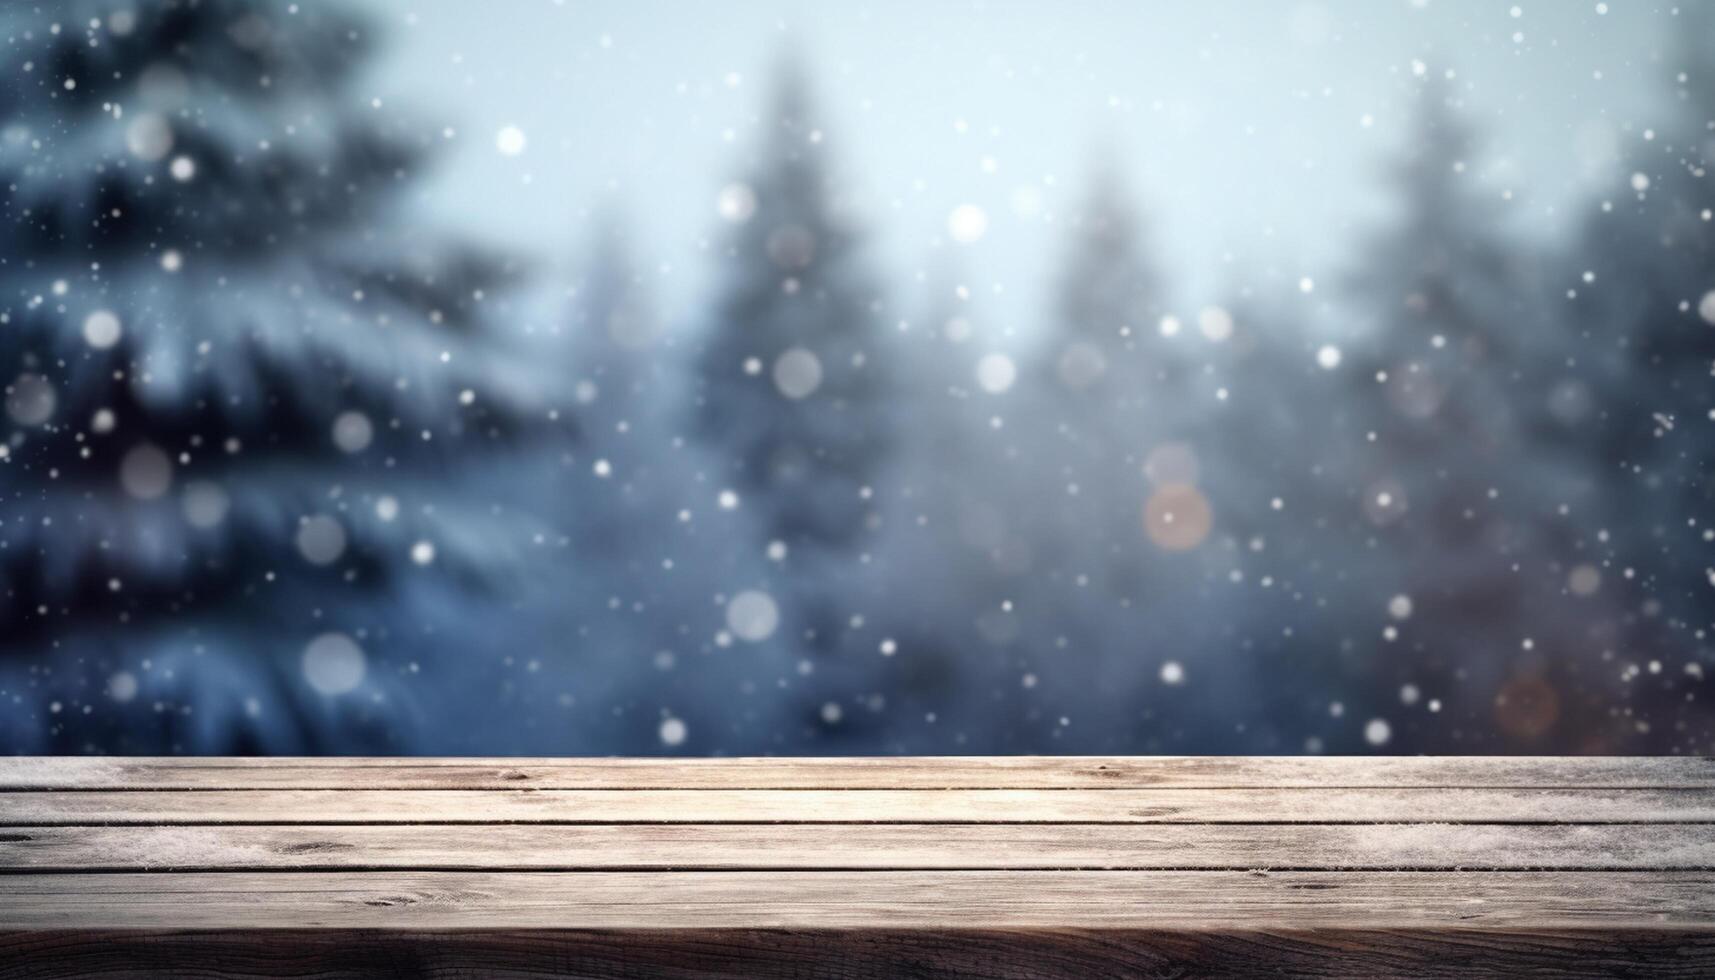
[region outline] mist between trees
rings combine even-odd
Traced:
[[[520,290],[544,274],[541,256],[504,254],[412,217],[404,201],[444,142],[442,120],[375,107],[354,88],[379,29],[335,4],[77,2],[0,12],[0,182],[6,229],[0,276],[0,750],[11,752],[513,753],[1712,752],[1715,388],[1715,30],[1687,31],[1661,71],[1673,123],[1629,144],[1622,177],[1586,203],[1579,232],[1550,244],[1513,240],[1463,165],[1483,137],[1457,83],[1421,70],[1412,140],[1377,169],[1401,207],[1362,241],[1345,276],[1289,288],[1333,292],[1365,329],[1326,343],[1264,288],[1189,314],[1168,309],[1146,218],[1151,194],[1115,155],[1090,165],[1080,206],[1056,227],[1055,305],[1024,345],[998,334],[994,304],[949,260],[918,283],[887,282],[865,252],[866,216],[847,206],[816,110],[812,66],[786,56],[772,84],[758,166],[729,176],[710,223],[717,287],[690,323],[658,318],[620,218],[602,223],[547,330],[520,330]],[[981,239],[988,215],[964,206],[947,216],[952,242]],[[526,134],[502,132],[499,151],[522,151]]]

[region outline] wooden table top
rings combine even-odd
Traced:
[[[0,976],[80,975],[102,971],[202,975],[661,976],[1064,976],[1135,975],[1508,976],[1535,969],[1573,976],[1715,976],[1715,760],[1674,758],[985,758],[681,760],[0,758]]]

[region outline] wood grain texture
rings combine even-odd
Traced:
[[[411,758],[68,758],[0,757],[0,790],[83,789],[656,789],[839,789],[1362,788],[1456,787],[1471,788],[1715,788],[1715,760],[1706,758],[1410,757],[994,757],[651,759]]]
[[[832,822],[1039,823],[1478,822],[1482,823],[1605,822],[1620,823],[1715,822],[1715,789],[1585,790],[1452,788],[1448,789],[1016,790],[625,790],[437,791],[403,790],[151,791],[114,792],[78,790],[0,793],[0,826],[153,823],[627,823]]]
[[[1715,872],[1229,872],[1225,871],[549,872],[370,872],[237,872],[8,875],[0,895],[0,930],[65,928],[69,922],[91,929],[248,928],[533,928],[537,929],[814,928],[1093,928],[1232,930],[1267,926],[1282,929],[1629,929],[1678,927],[1699,932],[1715,928]]]
[[[1715,977],[1715,768],[1705,759],[937,759],[890,760],[0,759],[0,976],[320,977],[881,977],[1516,976]]]
[[[1549,869],[1715,870],[1715,833],[1706,824],[1538,825],[1358,824],[1351,825],[763,824],[645,824],[637,825],[346,826],[209,826],[29,827],[0,831],[0,871],[279,870],[420,869],[462,870],[785,869],[1221,869],[1502,870]]]
[[[1656,980],[1705,980],[1715,968],[1715,935],[1664,930],[1395,931],[1334,929],[1209,931],[1205,930],[811,930],[754,928],[710,930],[367,930],[282,933],[276,930],[56,931],[0,933],[0,978],[41,978],[41,964],[54,964],[55,975],[84,977],[241,978],[400,978],[536,980],[693,980],[697,978],[830,978],[834,980],[926,980],[931,977],[1003,980],[1120,977],[1154,980],[1230,977],[1476,980],[1540,976],[1581,980],[1622,977]]]

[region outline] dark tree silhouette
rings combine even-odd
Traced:
[[[723,254],[727,283],[716,306],[706,346],[699,358],[695,429],[720,457],[721,470],[762,514],[767,532],[790,548],[811,551],[848,549],[867,533],[873,509],[869,489],[890,445],[885,399],[893,371],[886,342],[887,322],[876,287],[862,266],[849,214],[825,163],[826,143],[797,62],[788,61],[776,80],[759,159],[749,181],[727,188],[727,214],[737,221]]]
[[[1655,139],[1629,141],[1612,182],[1589,207],[1586,226],[1564,260],[1553,300],[1565,312],[1560,336],[1568,349],[1556,362],[1542,437],[1584,455],[1598,495],[1601,534],[1592,534],[1581,572],[1583,588],[1624,598],[1626,610],[1611,623],[1603,639],[1615,655],[1595,696],[1626,708],[1612,712],[1629,740],[1615,743],[1657,751],[1700,751],[1715,730],[1696,704],[1715,632],[1711,591],[1715,583],[1715,489],[1704,432],[1715,412],[1715,215],[1715,57],[1715,10],[1688,6],[1677,44],[1659,66],[1673,95],[1673,109],[1664,116]]]
[[[1598,605],[1568,600],[1568,582],[1577,558],[1587,486],[1581,465],[1533,437],[1538,408],[1547,398],[1541,367],[1558,354],[1540,295],[1540,253],[1507,234],[1497,191],[1485,189],[1474,172],[1475,141],[1451,84],[1431,78],[1417,92],[1417,118],[1393,177],[1403,214],[1364,245],[1350,295],[1369,328],[1347,345],[1338,373],[1346,387],[1333,421],[1329,466],[1342,477],[1345,517],[1335,519],[1351,538],[1340,553],[1352,555],[1354,623],[1370,618],[1372,634],[1357,636],[1358,670],[1369,675],[1375,711],[1407,687],[1447,698],[1451,718],[1435,722],[1445,750],[1540,746],[1555,732],[1573,729],[1597,740],[1604,720],[1592,708],[1585,676],[1598,665],[1602,640],[1585,627]]]

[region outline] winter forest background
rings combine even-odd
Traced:
[[[235,0],[18,0],[0,9],[0,751],[37,753],[1715,753],[1715,109],[1715,4],[1468,2],[1062,5],[724,5],[239,3]],[[900,137],[913,113],[933,121],[934,138]],[[1152,89],[1156,61],[1185,77]]]

